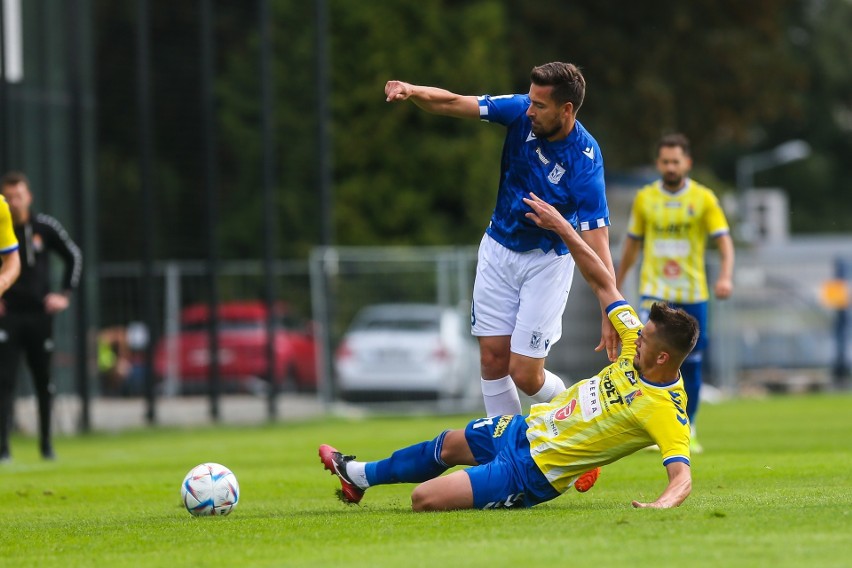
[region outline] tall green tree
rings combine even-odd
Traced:
[[[602,144],[609,173],[648,164],[655,139],[663,132],[681,129],[693,139],[699,164],[711,164],[718,179],[732,183],[737,156],[765,149],[791,138],[806,138],[815,150],[811,159],[757,175],[758,184],[784,187],[790,190],[794,230],[838,231],[852,228],[852,194],[844,185],[852,176],[850,129],[852,78],[852,4],[847,0],[716,0],[625,2],[617,0],[591,0],[526,2],[521,0],[328,0],[334,233],[338,244],[473,244],[486,226],[495,199],[503,128],[427,114],[410,103],[386,104],[382,89],[389,78],[440,86],[465,94],[527,92],[529,69],[548,60],[568,60],[583,67],[589,86],[580,117]],[[134,4],[97,0],[94,4],[96,33],[100,216],[104,260],[136,260],[143,238],[154,238],[158,258],[201,258],[205,250],[201,136],[199,3],[151,0],[156,228],[139,226]],[[223,200],[219,245],[224,258],[257,258],[262,254],[261,139],[258,14],[256,2],[215,2],[217,157],[219,187],[213,198]],[[315,5],[311,2],[272,0],[275,96],[277,252],[283,258],[304,258],[320,238],[320,208]]]
[[[806,160],[759,173],[756,177],[758,185],[785,188],[789,194],[791,230],[795,232],[820,232],[835,233],[852,231],[852,161],[848,160],[852,153],[852,32],[852,3],[848,0],[827,0],[823,2],[803,2],[801,13],[790,29],[790,40],[800,59],[806,62],[808,73],[807,88],[796,94],[803,99],[804,117],[796,120],[781,120],[765,125],[761,145],[767,147],[793,138],[806,139],[810,144],[813,154]]]
[[[483,0],[452,1],[384,0],[361,3],[333,0],[329,4],[329,48],[333,181],[333,217],[338,245],[474,243],[486,225],[495,197],[503,129],[427,115],[411,104],[387,105],[383,92],[387,79],[442,85],[462,93],[504,92],[509,84],[504,12],[500,4]],[[318,241],[322,215],[318,171],[316,49],[314,14],[297,2],[276,2],[274,8],[275,78],[275,126],[280,186],[277,192],[280,224],[279,248],[284,256],[304,256]],[[223,242],[235,254],[249,254],[254,236],[245,228],[260,226],[258,121],[257,40],[254,32],[245,51],[232,51],[220,82],[222,128],[230,149],[225,161],[226,186],[232,188]]]
[[[486,226],[495,200],[503,131],[502,127],[426,114],[410,102],[386,104],[383,86],[390,79],[440,86],[462,94],[505,93],[510,85],[505,28],[507,20],[501,4],[484,0],[386,1],[365,3],[335,2],[334,125],[337,205],[336,216],[340,242],[355,244],[475,244]]]
[[[805,87],[807,77],[803,63],[793,58],[788,36],[789,15],[798,3],[794,0],[715,0],[624,2],[616,0],[580,0],[569,2],[528,2],[521,0],[508,0],[512,25],[513,63],[517,74],[538,61],[552,59],[570,60],[583,68],[588,82],[587,101],[579,117],[598,137],[610,170],[648,164],[654,144],[662,133],[678,130],[689,134],[699,156],[718,144],[747,141],[756,125],[783,117],[802,116],[804,103],[796,93]]]

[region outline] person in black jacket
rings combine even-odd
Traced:
[[[24,354],[32,376],[38,403],[40,447],[43,459],[55,459],[51,436],[51,413],[54,388],[51,382],[51,358],[54,346],[53,337],[53,317],[69,307],[71,293],[79,283],[82,266],[82,253],[58,221],[49,215],[31,212],[32,197],[27,176],[18,172],[9,172],[2,178],[2,193],[8,203],[18,241],[21,269],[20,276],[0,300],[0,460],[10,460],[9,435],[12,424],[16,380],[21,353]],[[50,290],[49,252],[55,252],[65,265],[60,291],[54,292]]]

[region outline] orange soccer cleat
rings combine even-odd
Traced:
[[[594,486],[601,472],[601,467],[597,467],[580,475],[573,485],[577,491],[582,493],[586,492]]]

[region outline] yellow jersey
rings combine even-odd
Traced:
[[[647,383],[633,365],[638,333],[643,326],[633,308],[622,300],[607,307],[608,316],[621,337],[622,349],[619,359],[605,368],[595,376],[577,383],[547,403],[533,405],[527,419],[527,437],[533,459],[554,488],[561,493],[570,488],[579,475],[596,467],[606,465],[649,445],[656,444],[660,447],[664,466],[676,460],[689,464],[690,429],[686,412],[686,396],[680,376],[668,385]]]
[[[13,223],[8,205],[4,197],[0,194],[0,254],[6,254],[14,251],[19,248],[19,244],[14,232]]]
[[[684,188],[672,193],[664,189],[659,181],[639,189],[633,204],[628,230],[628,237],[643,241],[643,257],[640,278],[640,291],[642,295],[679,303],[695,303],[708,301],[709,295],[705,267],[705,249],[708,236],[714,238],[729,233],[729,227],[723,211],[713,191],[687,177]]]

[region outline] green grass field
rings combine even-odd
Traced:
[[[588,494],[571,493],[531,510],[413,514],[409,508],[410,484],[369,489],[361,506],[347,506],[335,500],[336,479],[323,470],[315,451],[324,441],[367,460],[383,457],[395,448],[432,437],[446,427],[461,427],[469,417],[376,418],[360,420],[327,419],[262,427],[153,430],[57,439],[57,462],[41,462],[33,438],[13,438],[14,461],[0,466],[0,494],[5,510],[0,526],[0,566],[340,566],[643,566],[851,566],[852,557],[852,397],[847,394],[734,401],[702,408],[701,433],[706,452],[693,458],[694,492],[681,508],[665,511],[632,509],[631,499],[653,500],[665,486],[665,473],[657,453],[641,452],[605,468],[597,485]],[[240,504],[228,518],[193,518],[183,509],[178,485],[192,465],[215,460],[233,469],[241,485]]]

